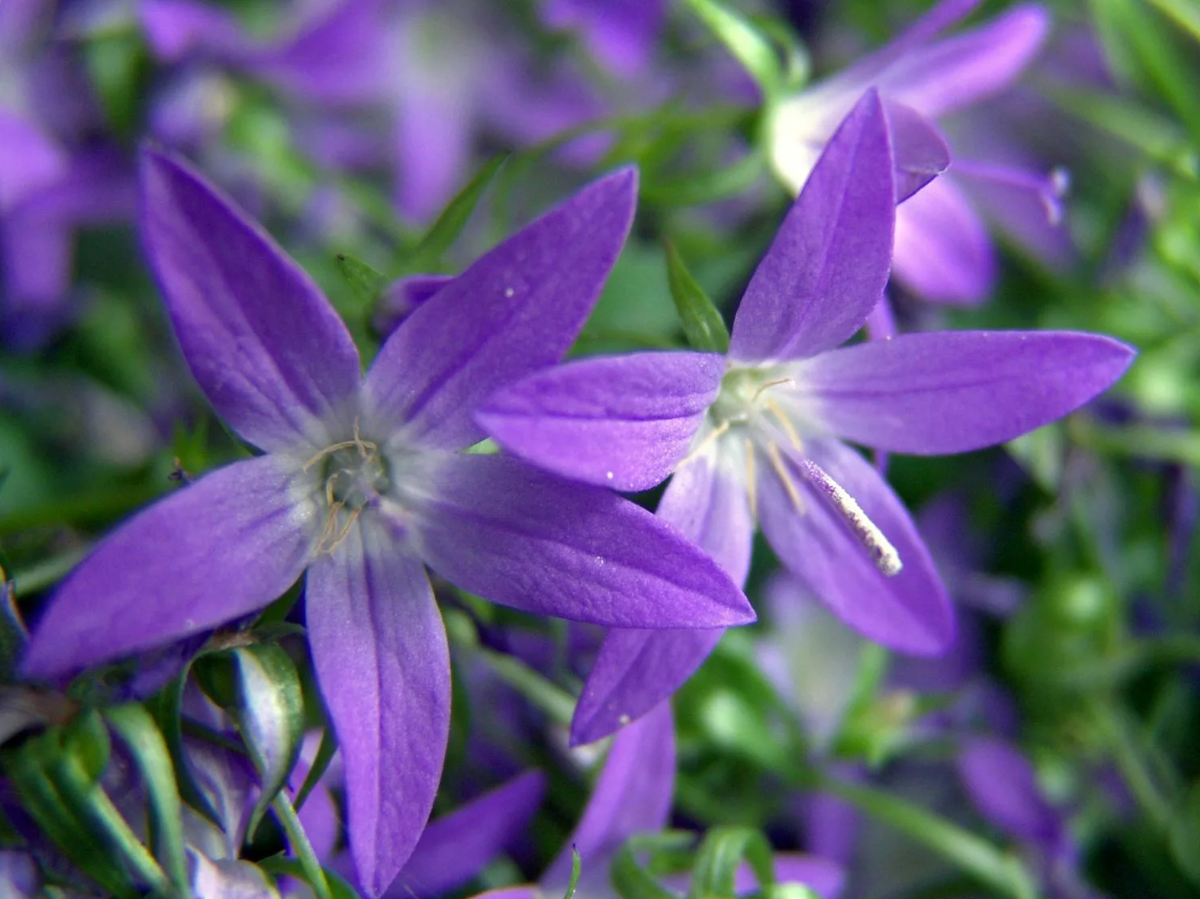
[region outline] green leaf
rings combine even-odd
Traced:
[[[1184,800],[1178,816],[1174,819],[1170,834],[1170,849],[1178,866],[1196,886],[1200,886],[1200,781],[1192,785]]]
[[[167,686],[150,705],[169,751],[177,778],[177,786],[184,801],[216,824],[222,819],[196,784],[186,760],[182,734],[182,701],[185,684],[192,665],[188,664]]]
[[[303,689],[295,665],[282,647],[275,644],[257,644],[232,650],[238,673],[237,702],[233,714],[262,780],[262,791],[250,818],[247,833],[252,837],[263,814],[274,798],[284,787],[298,757],[304,734]]]
[[[280,791],[275,796],[271,804],[287,837],[290,848],[298,860],[303,876],[319,899],[334,899],[329,882],[294,808],[288,799],[286,792]]]
[[[299,810],[326,771],[338,748],[336,737],[332,728],[327,726],[323,732],[321,741],[316,755],[303,784],[295,796],[294,807]]]
[[[819,782],[821,788],[849,802],[868,814],[934,850],[951,862],[1000,894],[1015,899],[1036,899],[1037,893],[1029,873],[1017,858],[1004,852],[989,842],[905,800],[875,789],[822,776]]]
[[[1180,26],[1191,33],[1195,40],[1200,41],[1200,5],[1193,0],[1149,0],[1149,2],[1175,21]]]
[[[459,237],[488,187],[507,161],[508,155],[500,155],[487,162],[467,184],[448,204],[421,240],[409,259],[405,260],[403,267],[405,273],[423,273],[431,270]]]
[[[582,869],[580,853],[573,844],[571,848],[572,854],[572,865],[570,879],[565,891],[563,899],[573,899],[576,892]]]
[[[288,876],[308,882],[308,877],[304,867],[300,860],[283,856],[273,856],[258,863],[259,867],[271,874],[278,876]],[[348,882],[335,872],[325,869],[324,873],[329,889],[331,899],[361,899],[360,895]]]
[[[15,602],[15,587],[4,568],[0,566],[0,683],[12,683],[16,681],[16,666],[24,651],[28,636]]]
[[[784,82],[783,73],[778,53],[770,40],[747,19],[715,0],[686,0],[689,6],[726,46],[758,84],[768,101],[778,95]]]
[[[630,837],[616,852],[610,865],[610,878],[614,888],[621,899],[678,899],[677,895],[660,884],[650,870],[664,867],[660,861],[665,860],[675,863],[670,867],[678,867],[680,856],[694,845],[695,835],[689,832],[675,831],[666,831],[656,834]],[[649,854],[648,864],[644,865],[639,861],[638,854]]]
[[[336,257],[337,266],[349,288],[351,296],[359,311],[367,311],[373,309],[389,283],[389,279],[355,256],[339,252]]]
[[[765,172],[764,157],[759,152],[750,152],[735,162],[708,170],[665,179],[661,178],[647,178],[642,190],[643,197],[648,201],[657,204],[679,206],[692,206],[715,202],[737,196],[747,190]]]
[[[736,896],[735,875],[743,860],[749,863],[761,887],[766,888],[775,884],[773,851],[770,844],[761,832],[747,827],[720,827],[711,829],[706,835],[696,856],[689,895],[693,899],[704,899],[708,897],[721,897],[731,899]]]
[[[80,712],[62,727],[61,738],[65,756],[70,756],[88,783],[95,783],[100,779],[107,767],[111,754],[111,742],[109,733],[100,714],[96,710],[88,709]]]
[[[670,241],[665,241],[669,288],[689,344],[698,351],[726,354],[729,346],[729,333],[721,314],[688,270],[682,259]]]
[[[152,716],[140,705],[135,703],[107,709],[104,713],[110,727],[124,743],[139,771],[148,795],[157,853],[164,861],[165,868],[180,891],[186,895],[190,892],[188,870],[182,825],[182,807],[168,747]]]

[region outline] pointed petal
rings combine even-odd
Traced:
[[[884,104],[892,147],[895,170],[895,200],[898,204],[910,197],[947,169],[950,163],[950,150],[944,138],[934,124],[910,107],[897,102],[885,100]]]
[[[431,823],[425,830],[407,863],[385,895],[385,899],[405,899],[409,897],[442,895],[465,885],[494,857],[515,841],[524,831],[541,801],[545,788],[545,777],[540,771],[529,771]]]
[[[985,226],[965,196],[947,176],[936,179],[898,208],[896,214],[894,265],[896,277],[909,289],[927,301],[947,303],[976,303],[985,299],[995,279],[997,264],[993,244]]]
[[[904,567],[891,578],[883,575],[839,514],[831,510],[824,498],[809,486],[792,459],[784,459],[793,484],[800,492],[804,511],[799,513],[775,471],[766,463],[759,465],[760,483],[758,498],[761,524],[766,537],[787,567],[846,624],[873,641],[900,651],[918,655],[930,655],[944,651],[954,639],[953,613],[948,597],[927,550],[903,506],[874,468],[854,451],[833,440],[810,440],[805,443],[805,453],[851,496],[896,549]]]
[[[915,333],[835,350],[797,364],[791,371],[799,387],[797,403],[834,434],[857,443],[897,452],[924,455],[964,452],[1007,441],[1072,412],[1115,382],[1130,364],[1135,351],[1112,338],[1079,332],[963,332]]]
[[[1048,849],[1056,849],[1064,836],[1062,819],[1049,804],[1038,786],[1035,769],[1018,748],[1001,739],[990,737],[975,737],[966,740],[956,762],[959,775],[973,803],[987,820],[1017,840],[1034,843]]]
[[[581,895],[603,895],[602,887],[608,884],[608,869],[612,854],[631,835],[638,832],[659,830],[667,823],[673,795],[676,761],[674,727],[670,705],[664,702],[636,723],[622,730],[614,739],[603,769],[579,824],[565,847],[540,881],[543,890],[550,894],[561,893],[568,883],[572,864],[571,847],[576,847],[581,857],[582,873],[579,890]]]
[[[297,498],[290,471],[275,457],[265,456],[235,463],[206,476],[146,509],[105,539],[58,591],[35,628],[22,666],[27,677],[52,677],[141,650],[150,649],[215,626],[269,604],[295,582],[307,563],[316,535],[314,514],[302,494]]]
[[[638,718],[672,695],[699,667],[719,641],[724,629],[615,629],[607,633],[577,705],[571,725],[572,745],[594,742]],[[743,479],[744,465],[739,459],[722,459],[706,453],[690,461],[674,474],[656,513],[707,552],[739,583],[743,583],[749,568],[754,524]]]
[[[422,564],[404,553],[376,521],[361,521],[333,553],[319,557],[310,568],[306,591],[306,619],[317,678],[337,735],[345,769],[350,846],[360,884],[372,896],[379,896],[401,870],[423,831],[437,791],[448,738],[451,688],[448,648],[442,620]]]
[[[267,451],[289,447],[304,441],[330,443],[322,422],[341,415],[360,382],[360,357],[344,324],[310,278],[261,229],[191,169],[169,155],[147,150],[142,157],[141,176],[142,198],[141,228],[147,253],[167,303],[178,339],[192,372],[218,413],[244,438]]]
[[[388,339],[368,374],[366,387],[379,433],[403,429],[407,441],[457,450],[483,437],[471,415],[494,390],[559,360],[572,343],[591,310],[631,226],[636,196],[636,172],[626,169],[598,181],[494,248],[412,313]]]
[[[908,53],[882,74],[877,83],[881,92],[931,117],[941,116],[987,97],[1012,83],[1040,48],[1049,30],[1049,16],[1047,10],[1033,4],[1024,4],[1013,8],[983,25]]]
[[[586,359],[539,372],[492,395],[475,417],[483,428],[504,447],[533,464],[565,477],[624,491],[646,490],[663,481],[686,454],[709,406],[716,397],[725,368],[724,356],[698,353],[656,352]]]
[[[881,297],[890,265],[894,215],[894,194],[891,150],[883,111],[878,94],[872,90],[862,97],[832,137],[747,288],[735,318],[730,347],[731,358],[753,362],[801,357],[838,345],[855,333]]]
[[[753,621],[753,612],[742,593],[707,555],[649,512],[604,489],[568,482],[503,456],[445,454],[421,480],[421,492],[403,500],[411,512],[415,540],[429,565],[450,581],[487,599],[532,612],[617,627],[714,627]]]

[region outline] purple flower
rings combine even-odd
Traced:
[[[931,121],[959,111],[1008,87],[1038,51],[1048,29],[1048,16],[1039,5],[1019,4],[984,26],[936,41],[938,34],[964,17],[978,4],[978,0],[944,0],[890,44],[845,70],[780,103],[772,112],[770,146],[771,162],[782,180],[797,192],[805,184],[820,152],[839,121],[868,87],[877,87],[894,117],[902,110],[914,135],[937,130]],[[1027,216],[1030,207],[1056,222],[1060,214],[1058,201],[1064,187],[1059,176],[1047,176],[1004,165],[955,163],[953,178],[938,178],[897,210],[894,265],[897,279],[926,299],[947,302],[977,302],[985,297],[995,279],[995,252],[985,226],[966,194],[977,189],[999,213]],[[907,138],[896,138],[897,164],[903,171],[909,151]]]
[[[306,571],[306,617],[314,668],[344,755],[352,853],[364,889],[378,896],[402,866],[423,828],[437,787],[448,734],[450,694],[448,644],[424,565],[466,590],[521,609],[619,627],[725,626],[753,619],[745,599],[715,563],[659,519],[605,490],[570,484],[510,458],[458,452],[483,438],[471,414],[492,389],[557,360],[574,339],[621,247],[633,214],[636,176],[629,169],[599,181],[488,253],[409,316],[387,341],[364,379],[350,333],[310,279],[260,230],[185,165],[152,150],[142,161],[142,233],[185,357],[213,406],[243,438],[266,452],[211,473],[139,514],[104,541],[63,586],[34,630],[23,667],[29,677],[55,677],[88,665],[158,646],[264,607]]]
[[[888,276],[893,224],[892,152],[879,95],[870,90],[834,135],[742,297],[727,358],[708,353],[656,353],[584,360],[534,376],[490,398],[479,419],[503,446],[558,473],[623,490],[643,490],[675,472],[657,513],[695,539],[740,582],[747,574],[755,519],[784,564],[843,620],[868,638],[915,655],[941,653],[953,639],[952,609],[926,549],[902,504],[872,466],[840,440],[845,439],[889,451],[928,455],[968,451],[1010,439],[1072,411],[1112,383],[1128,365],[1133,350],[1107,337],[1068,332],[964,332],[913,334],[836,349],[859,329],[879,300]],[[609,633],[576,711],[572,735],[576,742],[594,740],[668,696],[699,664],[719,639],[719,631],[653,632],[642,630]]]
[[[666,0],[551,0],[541,7],[543,21],[552,28],[576,30],[591,53],[619,76],[631,77],[645,71],[666,16]]]

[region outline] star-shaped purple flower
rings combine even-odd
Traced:
[[[559,360],[582,326],[623,243],[635,209],[636,177],[629,169],[602,179],[492,250],[417,309],[388,339],[364,380],[357,351],[343,323],[306,274],[256,226],[182,163],[152,150],[142,160],[142,234],[185,357],[219,415],[266,454],[231,464],[145,510],[106,539],[61,588],[33,632],[23,669],[29,677],[52,677],[197,633],[266,606],[306,571],[306,618],[314,667],[344,756],[352,853],[362,885],[373,896],[382,892],[408,857],[425,823],[436,791],[448,735],[451,679],[446,638],[425,565],[466,590],[524,610],[618,627],[725,626],[753,619],[747,600],[715,563],[661,520],[606,490],[566,482],[507,457],[459,452],[483,438],[472,412],[494,388]]]
[[[756,518],[781,561],[845,622],[867,637],[907,653],[941,653],[953,639],[953,614],[943,586],[907,511],[876,470],[841,439],[889,451],[928,455],[964,452],[1008,440],[1070,412],[1115,381],[1131,360],[1132,349],[1107,337],[1071,332],[960,332],[915,334],[836,348],[858,331],[881,297],[889,273],[894,215],[892,153],[883,105],[873,90],[857,104],[830,142],[743,295],[726,357],[709,353],[648,353],[584,360],[532,376],[490,398],[479,419],[502,446],[557,473],[622,490],[644,490],[674,472],[657,512],[707,549],[740,582],[746,577]],[[654,706],[690,676],[721,636],[719,631],[662,632],[618,630],[608,634],[576,711],[571,737],[578,743],[596,739]]]

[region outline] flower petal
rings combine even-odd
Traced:
[[[449,581],[488,599],[538,614],[546,614],[613,627],[713,627],[750,622],[754,614],[743,594],[708,556],[652,514],[609,491],[556,478],[514,459],[500,456],[446,454],[421,481],[420,493],[405,498],[415,529],[414,538],[426,561]]]
[[[735,318],[730,347],[731,358],[752,362],[802,357],[841,343],[857,331],[882,294],[890,265],[894,215],[894,193],[891,149],[880,97],[873,89],[863,96],[835,132],[749,284]]]
[[[719,641],[724,629],[614,629],[606,635],[577,705],[570,728],[572,745],[593,742],[613,732],[624,724],[637,719],[672,695],[698,668]],[[741,460],[718,459],[708,453],[695,458],[674,474],[656,513],[703,549],[729,573],[736,583],[743,583],[749,568],[754,525],[744,482],[735,471]]]
[[[611,856],[628,837],[637,832],[660,830],[667,822],[673,797],[676,759],[674,728],[670,705],[664,702],[636,723],[622,730],[614,739],[603,769],[581,819],[567,844],[539,882],[542,889],[549,894],[561,893],[568,883],[572,864],[571,847],[577,848],[581,858],[582,872],[579,888],[581,895],[603,895],[608,882],[608,872]]]
[[[316,537],[315,518],[309,504],[295,496],[290,474],[275,457],[266,456],[234,463],[207,476],[147,508],[106,538],[59,590],[35,628],[22,666],[26,677],[52,677],[166,643],[215,626],[268,604],[285,591],[303,571]]]
[[[873,641],[903,652],[919,655],[939,654],[951,644],[954,634],[953,611],[925,546],[902,504],[871,465],[849,448],[833,440],[810,440],[805,443],[805,453],[851,496],[896,549],[903,566],[897,574],[885,577],[853,534],[842,516],[830,508],[823,496],[807,484],[794,459],[784,457],[783,463],[803,503],[799,512],[776,471],[764,460],[758,467],[760,473],[758,499],[761,525],[767,538],[786,566],[845,623]]]
[[[995,251],[984,224],[962,192],[947,176],[936,179],[898,208],[896,214],[894,263],[896,278],[927,301],[949,303],[978,303],[986,297],[996,277]]]
[[[343,544],[311,565],[306,588],[306,618],[316,675],[336,732],[344,764],[351,852],[360,884],[371,896],[379,896],[394,879],[411,854],[425,826],[437,791],[448,739],[451,688],[448,647],[440,614],[422,564],[403,552],[376,521],[366,519],[351,529]]]
[[[471,416],[485,398],[500,387],[559,360],[572,343],[591,310],[631,226],[636,196],[636,172],[626,169],[598,181],[494,248],[412,313],[388,339],[368,374],[366,387],[377,433],[403,429],[407,441],[456,450],[479,440],[483,434]]]
[[[958,773],[971,800],[987,820],[1017,840],[1034,843],[1053,852],[1065,837],[1062,819],[1048,803],[1038,785],[1033,766],[1017,747],[995,737],[974,737],[966,740],[956,762]]]
[[[491,396],[475,418],[503,447],[528,461],[565,477],[625,491],[645,491],[665,479],[686,453],[708,407],[716,397],[725,368],[724,356],[700,353],[656,352],[586,359],[539,372]]]
[[[896,202],[900,203],[920,190],[950,165],[950,150],[943,136],[934,124],[910,107],[898,102],[885,100],[884,105],[894,157]]]
[[[1049,16],[1046,10],[1034,4],[1024,4],[1013,8],[983,25],[908,53],[885,71],[876,82],[882,93],[917,110],[927,116],[941,116],[987,97],[1012,83],[1037,52],[1048,33]]]
[[[1079,332],[961,332],[911,334],[835,350],[794,365],[790,371],[800,388],[788,398],[838,436],[873,447],[902,453],[933,455],[968,451],[1007,441],[1068,414],[1113,384],[1130,364],[1135,351],[1112,338]]]
[[[494,857],[515,841],[525,829],[541,801],[545,788],[545,777],[540,771],[528,771],[433,822],[426,828],[407,863],[385,896],[406,899],[413,896],[431,896],[445,894],[467,883]]]
[[[359,356],[345,325],[309,277],[262,230],[186,165],[158,151],[145,151],[141,168],[142,206],[141,227],[149,260],[160,284],[183,352],[196,379],[217,411],[247,440],[269,451],[290,447],[305,440],[325,445],[332,441],[321,422],[347,414],[347,401],[360,382]]]

